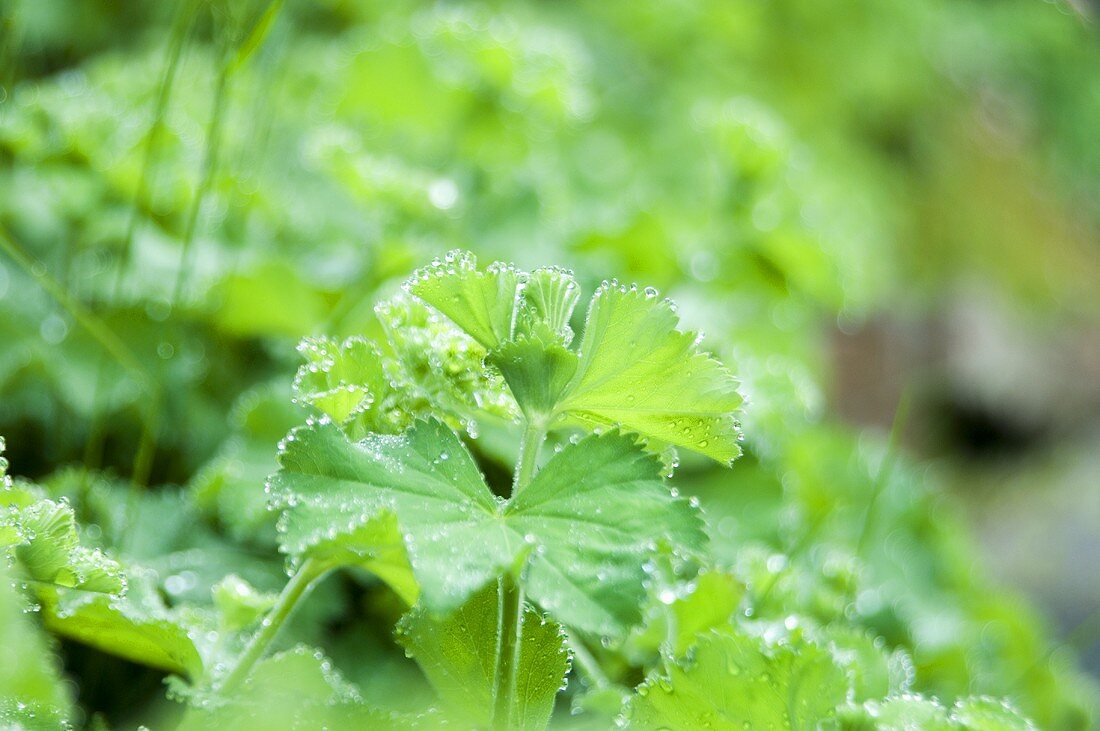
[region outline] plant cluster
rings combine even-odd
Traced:
[[[805,725],[810,717],[843,727],[1016,728],[1086,729],[1096,721],[1097,688],[1040,615],[986,572],[935,467],[909,461],[890,439],[838,422],[828,409],[830,331],[951,297],[959,280],[986,282],[1033,311],[1090,310],[1097,276],[1077,223],[1094,215],[1098,45],[1062,5],[1024,0],[725,0],[570,3],[270,1],[11,0],[0,5],[0,424],[17,479],[4,478],[0,540],[0,690],[3,724],[33,727],[283,727],[524,724],[560,727]],[[396,292],[415,264],[458,246],[525,265],[478,268],[470,254],[443,258]],[[656,285],[680,303],[677,312],[654,292],[600,284],[610,274]],[[706,327],[705,344],[681,331]]]
[[[571,325],[581,286],[566,269],[542,268],[527,272],[499,262],[481,270],[472,254],[453,251],[407,280],[404,292],[377,307],[387,340],[312,338],[299,346],[305,360],[294,381],[295,401],[312,412],[305,425],[292,429],[279,444],[278,467],[265,488],[291,578],[275,597],[231,573],[215,583],[207,605],[164,601],[140,563],[124,565],[80,543],[73,506],[36,486],[4,477],[2,537],[22,598],[51,632],[171,673],[172,694],[191,707],[179,727],[427,727],[546,728],[560,692],[567,689],[578,724],[607,722],[637,728],[928,728],[986,730],[1034,728],[1007,701],[967,697],[948,707],[912,692],[914,669],[909,654],[858,628],[791,614],[781,621],[755,616],[772,587],[750,597],[751,583],[714,560],[698,498],[684,497],[668,483],[683,448],[728,465],[740,455],[737,381],[728,369],[702,350],[695,334],[679,330],[674,305],[654,290],[603,282],[592,296],[577,343]],[[368,703],[320,650],[304,646],[269,652],[294,609],[329,571],[348,568],[388,587],[392,601],[408,607],[394,627],[394,639],[419,666],[435,694],[422,708],[398,710]],[[468,446],[485,422],[518,447],[511,480],[489,481]],[[61,695],[41,666],[43,692],[2,709],[9,722],[40,726],[66,720]],[[295,678],[293,704],[280,700],[287,672]],[[43,664],[30,646],[27,661]]]

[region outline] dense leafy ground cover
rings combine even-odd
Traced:
[[[486,727],[1076,729],[1093,724],[1097,691],[1028,605],[987,578],[934,470],[901,454],[902,403],[891,436],[861,433],[836,422],[827,406],[826,326],[940,296],[950,273],[982,277],[1037,310],[1069,303],[1087,316],[1095,272],[1065,208],[1089,218],[1098,149],[1088,133],[1100,99],[1096,41],[1065,8],[1026,2],[776,2],[533,4],[178,3],[87,3],[79,10],[27,0],[4,5],[4,92],[0,116],[0,430],[8,438],[0,507],[0,645],[0,720],[13,727],[226,728]],[[1050,184],[1027,218],[1008,215],[1036,179]],[[1060,258],[1034,278],[1037,229]]]

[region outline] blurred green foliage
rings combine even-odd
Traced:
[[[588,648],[609,678],[571,682],[566,692],[579,717],[559,707],[556,722],[602,728],[619,712],[619,693],[655,671],[669,590],[681,620],[704,631],[717,624],[798,622],[876,644],[905,669],[858,703],[905,690],[943,698],[946,706],[902,696],[877,710],[884,718],[910,703],[951,727],[981,712],[978,701],[950,709],[955,698],[1003,695],[1044,728],[1087,728],[1095,722],[1097,691],[1031,608],[987,579],[934,471],[895,455],[885,442],[837,425],[827,412],[827,328],[897,308],[930,306],[962,280],[985,281],[1035,315],[1097,316],[1100,147],[1093,138],[1100,113],[1100,48],[1085,5],[1019,0],[858,0],[392,3],[185,0],[172,4],[9,0],[0,9],[0,420],[16,473],[37,480],[49,500],[68,499],[86,545],[107,551],[138,579],[121,602],[59,591],[40,622],[0,575],[0,633],[25,672],[0,676],[0,693],[76,723],[176,723],[184,712],[157,688],[157,671],[120,663],[117,643],[71,630],[73,615],[109,615],[113,632],[162,637],[125,660],[184,675],[240,649],[242,630],[284,581],[263,480],[275,470],[276,442],[308,412],[289,403],[298,338],[368,336],[382,343],[386,327],[431,343],[441,335],[413,309],[375,311],[415,266],[457,246],[529,267],[552,262],[572,268],[587,291],[606,276],[659,287],[743,381],[745,455],[730,472],[685,454],[675,484],[703,501],[717,579],[653,585],[649,619],[623,643]],[[425,679],[391,639],[403,607],[398,597],[367,576],[349,572],[318,586],[246,692],[255,706],[305,687],[309,702],[264,718],[383,724],[351,702],[364,699],[387,710],[383,721],[399,727],[432,696]],[[469,443],[490,481],[506,479],[513,434],[491,419]],[[155,679],[138,698],[90,682],[103,666]],[[738,635],[712,642],[749,647],[766,641]],[[72,685],[57,680],[56,646],[55,635]],[[405,365],[429,374],[438,363]],[[223,723],[244,724],[230,707]]]

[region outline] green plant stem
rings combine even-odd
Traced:
[[[59,282],[49,275],[41,264],[36,264],[4,230],[0,230],[0,249],[6,253],[70,314],[106,351],[144,387],[149,387],[151,382],[140,363],[112,330],[81,303],[73,298]]]
[[[123,279],[132,255],[133,243],[142,211],[149,208],[148,191],[148,182],[151,176],[157,143],[163,128],[177,73],[188,36],[195,7],[194,2],[184,2],[179,5],[170,38],[170,42],[154,106],[152,121],[143,145],[138,181],[134,191],[130,212],[112,287],[112,297],[117,301]]]
[[[186,43],[196,2],[188,1],[178,5],[171,33],[169,45],[154,107],[152,121],[142,146],[141,161],[138,180],[134,190],[128,220],[115,270],[110,296],[112,305],[118,301],[125,275],[129,267],[137,228],[143,212],[149,210],[148,182],[151,176],[157,142],[163,127],[176,76]],[[89,427],[89,436],[86,442],[83,460],[86,468],[97,468],[101,461],[104,442],[101,409],[102,392],[105,387],[106,373],[102,359],[98,363],[92,398],[95,405]],[[152,445],[146,449],[144,440],[136,458],[133,473],[147,473],[151,462]]]
[[[21,59],[19,52],[21,29],[17,12],[19,3],[6,3],[0,13],[0,94],[6,92],[8,98],[14,96],[15,84],[18,77],[18,63]],[[4,114],[12,106],[8,105],[0,105],[0,119]]]
[[[285,3],[285,0],[272,0],[255,24],[250,32],[241,43],[233,57],[227,64],[227,71],[231,74],[239,70],[263,45],[271,31]]]
[[[179,302],[184,293],[195,239],[202,207],[213,185],[213,181],[219,165],[226,109],[228,102],[230,79],[261,47],[269,34],[284,5],[284,0],[272,0],[251,31],[243,40],[231,56],[227,55],[220,65],[216,81],[212,111],[206,130],[206,142],[200,180],[189,209],[182,242],[179,267],[175,282],[172,299],[173,306]]]
[[[110,293],[110,303],[117,303],[132,256],[133,244],[142,213],[150,210],[148,190],[158,140],[162,131],[177,73],[189,33],[197,3],[193,0],[186,0],[177,7],[168,49],[153,111],[152,122],[144,140],[138,180],[133,193],[131,207]],[[94,406],[83,456],[85,471],[98,468],[101,463],[105,437],[103,425],[102,405],[103,391],[106,387],[105,363],[101,356],[98,362],[92,396]],[[139,485],[145,482],[151,469],[156,444],[155,436],[146,439],[143,434],[131,471],[132,482]]]
[[[515,471],[512,492],[513,498],[530,483],[534,476],[539,453],[546,436],[546,429],[544,425],[535,421],[527,421],[521,443],[521,448]]]
[[[856,548],[857,555],[863,555],[868,540],[873,531],[877,517],[877,504],[893,470],[893,466],[900,447],[900,442],[908,417],[911,399],[911,389],[907,386],[902,392],[895,413],[888,440],[887,448],[876,477],[857,541]]]
[[[300,600],[311,586],[328,572],[329,567],[308,558],[300,567],[281,592],[275,604],[261,623],[261,628],[252,638],[232,669],[218,687],[220,693],[231,694],[245,680],[252,668],[263,656]]]
[[[509,729],[513,727],[511,714],[514,706],[523,629],[524,595],[522,585],[509,573],[498,579],[499,624],[498,629],[498,651],[492,723],[494,729]]]
[[[147,397],[138,404],[137,409],[142,428],[131,469],[130,490],[125,513],[128,539],[131,525],[141,487],[148,480],[155,452],[162,402],[160,388],[127,346],[107,324],[73,296],[39,264],[38,264],[0,227],[0,249],[6,253],[73,317],[101,346],[105,352],[129,374]]]
[[[215,89],[212,113],[206,129],[206,143],[200,180],[189,209],[182,241],[179,264],[172,297],[173,307],[180,301],[187,283],[187,276],[191,260],[191,252],[196,235],[201,209],[212,186],[219,159],[225,109],[227,103],[230,69],[228,65],[223,65],[218,74]]]
[[[513,723],[512,711],[514,707],[524,623],[524,592],[521,582],[511,571],[498,579],[498,607],[497,652],[494,686],[494,706],[492,716],[492,728],[497,729],[510,729]],[[513,499],[534,477],[539,451],[545,439],[546,427],[538,421],[528,420],[525,426],[513,481],[512,494]]]

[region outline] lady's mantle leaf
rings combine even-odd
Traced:
[[[981,696],[975,696],[959,700],[950,710],[934,699],[915,694],[907,693],[889,697],[882,701],[868,701],[862,704],[845,707],[841,712],[842,726],[847,731],[907,731],[914,728],[923,731],[1034,731],[1038,727],[1004,700]]]
[[[319,542],[301,536],[326,536],[326,540],[352,543],[355,530],[366,522],[383,521],[387,512],[394,514],[426,607],[435,612],[451,612],[494,578],[530,559],[526,580],[528,596],[564,623],[592,633],[619,635],[639,618],[639,605],[644,594],[644,562],[652,550],[654,537],[695,551],[705,540],[697,513],[688,501],[673,497],[660,478],[661,464],[618,431],[589,437],[555,455],[529,485],[508,503],[494,498],[464,445],[449,428],[435,420],[419,423],[401,436],[375,435],[354,444],[333,424],[320,421],[291,434],[280,457],[282,469],[269,480],[274,504],[283,510],[284,548],[294,556],[308,555]],[[379,556],[379,545],[363,546],[363,555]]]
[[[155,574],[132,566],[129,570],[131,582],[130,590],[125,597],[113,598],[106,595],[50,588],[38,591],[44,626],[52,632],[135,662],[178,674],[191,679],[198,679],[209,661],[204,662],[203,651],[214,652],[201,641],[216,626],[202,614],[166,607],[156,588]]]
[[[296,507],[294,517],[280,521],[280,543],[283,551],[295,558],[313,558],[328,567],[357,566],[372,573],[384,581],[410,606],[416,602],[419,592],[393,512],[361,501],[349,502],[332,502],[322,505],[303,504]]]
[[[639,620],[646,576],[644,566],[658,539],[691,550],[701,550],[706,540],[697,510],[685,499],[674,497],[661,479],[662,466],[658,458],[641,450],[631,437],[615,431],[587,437],[552,457],[530,485],[513,498],[504,515],[513,530],[538,546],[527,576],[528,594],[568,626],[613,636]]]
[[[81,545],[73,511],[67,502],[46,499],[41,489],[28,483],[15,482],[6,474],[7,462],[3,457],[4,442],[0,438],[0,560],[14,558],[19,567],[19,578],[37,584],[80,589],[84,591],[117,594],[125,591],[126,583],[119,564],[98,550]]]
[[[697,575],[687,587],[689,593],[683,594],[665,589],[658,584],[650,590],[659,589],[659,595],[651,598],[651,605],[646,612],[646,622],[633,632],[629,643],[632,650],[643,657],[657,655],[662,649],[672,657],[682,657],[695,642],[698,635],[714,629],[728,626],[745,592],[744,586],[731,574],[715,571],[703,571]]]
[[[39,630],[31,615],[25,611],[24,602],[12,584],[13,578],[7,566],[0,562],[0,645],[3,649],[4,662],[0,662],[0,728],[22,729],[39,728],[66,728],[71,704],[69,694],[61,680],[57,658],[50,653],[46,638]]]
[[[580,347],[578,369],[558,408],[581,421],[596,424],[617,424],[651,438],[696,451],[722,462],[730,462],[740,454],[738,426],[732,415],[742,402],[734,376],[721,364],[698,349],[694,335],[676,330],[678,319],[669,303],[653,294],[611,285],[602,286],[592,298]]]
[[[476,551],[479,522],[492,516],[497,506],[468,452],[451,430],[438,421],[420,422],[402,436],[374,435],[354,444],[331,421],[320,420],[289,434],[278,459],[282,468],[268,482],[274,507],[281,509],[280,536],[283,550],[296,559],[314,556],[333,563],[358,564],[374,571],[408,599],[416,600],[415,591],[408,592],[411,573],[401,571],[406,548],[426,597],[433,606],[456,607],[468,593],[485,584],[485,571],[494,575],[499,566],[481,566],[481,560],[502,550]],[[400,515],[403,538],[393,515]],[[379,561],[387,567],[377,571]]]
[[[884,642],[874,635],[855,627],[833,624],[814,631],[814,637],[820,645],[827,646],[838,665],[847,672],[851,686],[850,700],[857,702],[871,699],[875,700],[907,691],[913,675],[912,660],[903,648],[889,650]]]
[[[167,608],[157,590],[155,573],[129,565],[124,576],[121,566],[98,550],[81,546],[73,510],[65,500],[55,501],[43,498],[41,489],[27,483],[15,483],[3,473],[7,466],[0,457],[0,536],[14,559],[19,580],[27,584],[39,606],[43,625],[51,632],[131,660],[193,678],[200,676],[205,664],[193,637],[203,636],[213,625],[201,627],[203,616],[184,617],[181,611]],[[4,560],[4,549],[0,547],[0,560]]]
[[[293,385],[296,402],[312,405],[343,426],[368,409],[381,397],[388,385],[381,355],[373,343],[363,338],[348,338],[342,344],[330,338],[306,338],[298,345],[298,350],[307,360],[298,370]]]
[[[445,315],[485,348],[492,349],[512,335],[517,299],[517,288],[525,275],[512,266],[498,263],[491,265],[483,272],[476,268],[476,259],[471,253],[451,252],[443,259],[433,261],[432,265],[416,273],[408,285],[409,290],[420,299]]]
[[[411,425],[414,417],[434,416],[474,434],[477,426],[472,417],[481,415],[512,420],[517,413],[515,403],[500,375],[483,367],[487,349],[441,314],[405,292],[375,305],[375,313],[385,334],[387,345],[394,358],[386,360],[386,372],[389,378],[389,392],[383,389],[379,404],[373,407],[373,432],[397,433]]]
[[[288,729],[307,731],[318,729],[405,729],[438,727],[429,717],[411,717],[374,708],[364,703],[357,689],[343,678],[320,651],[300,645],[259,662],[237,693],[228,698],[215,698],[212,702],[192,707],[179,725],[179,731],[199,731],[213,728],[246,731],[265,731],[269,729]]]
[[[525,335],[535,337],[545,342],[568,346],[574,337],[569,322],[581,294],[580,289],[571,272],[555,267],[543,267],[532,271],[523,284],[515,321],[514,336]]]
[[[499,611],[497,582],[491,582],[457,610],[441,619],[418,607],[404,617],[397,628],[397,639],[418,663],[439,695],[449,719],[463,727],[487,727],[494,707],[494,699]],[[512,717],[517,728],[544,729],[549,719],[555,698],[571,665],[560,626],[542,617],[537,611],[527,608],[522,630],[515,702]]]
[[[704,728],[734,731],[746,729],[813,729],[819,722],[835,717],[835,708],[846,700],[847,680],[826,650],[806,642],[796,649],[788,645],[769,646],[762,639],[734,632],[712,632],[701,636],[692,656],[682,664],[672,664],[668,676],[654,675],[639,686],[629,705],[631,725],[640,729],[667,728],[674,731]]]
[[[959,727],[968,731],[1034,731],[1038,728],[1032,721],[1024,716],[1012,705],[1005,700],[983,696],[974,696],[956,701],[951,713],[952,719]]]
[[[669,301],[658,298],[656,292],[604,282],[591,299],[582,340],[577,351],[567,348],[573,336],[568,323],[580,291],[571,275],[560,270],[536,270],[531,275],[499,262],[480,272],[472,255],[455,251],[418,273],[407,283],[410,292],[444,315],[490,351],[487,361],[502,373],[525,416],[552,424],[581,424],[589,427],[618,426],[658,442],[688,448],[725,463],[739,456],[739,428],[733,416],[742,402],[734,376],[721,364],[699,350],[695,335],[677,330],[678,319]]]
[[[37,583],[101,593],[118,594],[125,590],[126,582],[119,565],[100,551],[80,545],[73,511],[66,503],[42,499],[20,509],[8,507],[6,512],[0,515],[0,524],[14,532],[20,540],[13,547],[15,558],[23,570],[26,579]]]
[[[529,420],[536,420],[553,413],[569,388],[578,365],[577,355],[572,351],[556,343],[546,343],[536,337],[520,336],[502,344],[488,355],[486,361],[501,371],[518,405]]]

